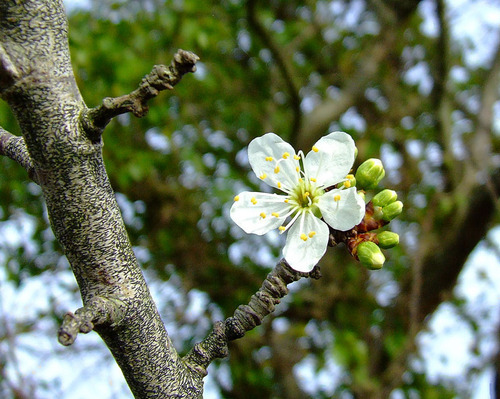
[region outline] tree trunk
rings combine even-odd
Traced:
[[[7,0],[0,3],[0,84],[1,96],[11,107],[22,129],[22,139],[0,129],[0,145],[9,149],[12,158],[22,159],[32,178],[42,188],[52,228],[57,238],[62,245],[78,282],[84,306],[74,314],[67,314],[59,339],[66,344],[72,343],[77,332],[87,332],[94,327],[106,343],[120,367],[136,398],[202,398],[203,373],[193,371],[178,357],[152,299],[133,251],[103,163],[101,136],[88,128],[87,108],[76,85],[71,64],[67,39],[67,21],[61,0]]]

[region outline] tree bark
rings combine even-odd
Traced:
[[[70,60],[67,36],[67,21],[61,0],[7,0],[0,3],[0,94],[14,112],[22,131],[22,139],[0,129],[0,152],[20,162],[42,188],[52,228],[71,265],[80,289],[84,306],[73,314],[67,314],[60,332],[60,341],[65,344],[73,343],[77,332],[87,332],[94,328],[101,336],[117,361],[135,397],[140,398],[202,398],[203,374],[186,364],[176,353],[150,294],[133,251],[103,163],[101,137],[89,128],[88,111],[76,84]]]

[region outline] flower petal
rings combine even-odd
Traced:
[[[259,235],[265,234],[269,231],[278,227],[284,222],[291,208],[289,204],[283,201],[288,197],[274,194],[255,192],[243,192],[236,196],[230,211],[230,215],[234,222],[247,233],[251,233]]]
[[[248,147],[248,156],[250,164],[255,174],[264,181],[271,186],[282,190],[288,192],[296,185],[300,176],[299,171],[299,162],[296,158],[296,153],[292,146],[273,133],[268,133],[251,141]]]
[[[326,251],[329,237],[329,230],[326,224],[310,212],[304,212],[297,220],[290,229],[287,235],[286,243],[283,252],[285,258],[289,265],[294,269],[301,272],[310,272],[322,257]]]
[[[365,214],[365,203],[361,196],[357,192],[356,188],[352,187],[352,188],[342,190],[338,189],[334,189],[326,193],[319,198],[317,204],[322,214],[324,220],[334,229],[342,231],[346,231],[352,228],[361,222]]]
[[[328,187],[338,183],[344,179],[352,167],[355,157],[355,145],[353,139],[346,133],[337,131],[323,137],[313,146],[313,150],[308,153],[304,161],[304,167],[307,178],[315,178],[319,186]]]

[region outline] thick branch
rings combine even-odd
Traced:
[[[298,272],[290,268],[290,267],[283,258],[267,276],[260,289],[251,298],[248,305],[240,305],[236,310],[233,316],[228,318],[223,322],[217,322],[213,330],[204,341],[195,345],[193,349],[187,354],[183,360],[190,367],[194,368],[200,373],[206,374],[206,370],[209,364],[216,358],[222,358],[228,355],[227,342],[243,337],[245,333],[260,325],[265,317],[274,311],[275,307],[288,292],[287,285],[304,277],[308,277],[316,279],[321,277],[320,270],[317,266],[309,273]]]
[[[499,92],[498,88],[500,83],[500,34],[499,36],[496,51],[493,57],[492,62],[487,75],[482,86],[481,97],[481,107],[477,116],[477,129],[473,137],[471,144],[471,154],[475,169],[481,171],[487,170],[491,167],[492,138],[494,115],[493,111],[494,105],[499,100]]]
[[[327,98],[303,119],[297,142],[295,146],[299,148],[309,148],[326,130],[332,121],[338,120],[342,114],[355,104],[358,99],[364,95],[366,89],[378,72],[381,61],[386,59],[393,46],[394,38],[392,35],[388,34],[383,37],[383,40],[373,44],[362,59],[366,60],[360,65],[358,70],[351,78],[346,80],[339,98],[335,99]]]
[[[434,241],[435,245],[429,248],[422,254],[422,273],[423,279],[420,300],[419,322],[421,322],[436,309],[446,295],[455,286],[457,278],[468,256],[480,240],[484,238],[490,226],[491,221],[497,209],[498,203],[497,196],[492,196],[490,189],[484,185],[478,184],[468,192],[466,207],[463,213],[454,213],[447,219],[441,222],[446,228],[442,231],[435,232],[429,239]],[[500,169],[496,169],[490,176],[496,193],[500,192]],[[408,298],[401,296],[398,306],[402,312],[407,312]],[[410,282],[404,281],[402,292],[409,292],[407,286]],[[452,222],[454,217],[459,219],[456,223]]]
[[[30,156],[25,142],[23,137],[13,135],[0,127],[0,154],[8,157],[15,161],[25,168],[28,173],[28,176],[34,181],[38,183],[33,162]]]
[[[148,111],[148,107],[147,102],[158,95],[161,90],[172,90],[175,85],[181,80],[184,74],[196,71],[196,62],[200,59],[194,53],[182,50],[178,50],[173,59],[169,67],[162,65],[155,65],[150,73],[143,78],[138,88],[129,94],[114,98],[105,98],[100,106],[86,110],[82,114],[82,120],[84,128],[91,137],[101,134],[105,126],[109,123],[111,119],[121,114],[129,112],[133,113],[137,117],[143,117]]]
[[[109,118],[130,110],[139,113],[145,110],[145,102],[160,91],[176,84],[185,73],[192,71],[197,57],[187,52],[178,52],[170,68],[158,67],[146,77],[138,90],[126,97],[109,101],[94,110],[87,110],[76,84],[70,60],[67,37],[67,22],[62,0],[0,1],[0,41],[5,51],[0,52],[0,94],[10,105],[22,131],[22,139],[0,131],[2,151],[29,165],[28,150],[43,193],[51,226],[69,261],[80,289],[84,306],[72,316],[66,316],[60,332],[60,341],[70,344],[79,332],[94,330],[101,336],[115,358],[136,398],[202,398],[203,378],[185,367],[172,344],[149,291],[134,253],[102,159],[102,142],[88,132],[100,132]]]

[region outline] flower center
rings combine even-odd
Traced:
[[[317,203],[320,196],[324,194],[324,190],[323,190],[315,185],[317,184],[307,179],[300,178],[298,183],[290,194],[290,198],[296,203],[298,208],[302,208],[302,210],[311,210],[316,216],[320,217],[320,212]]]

